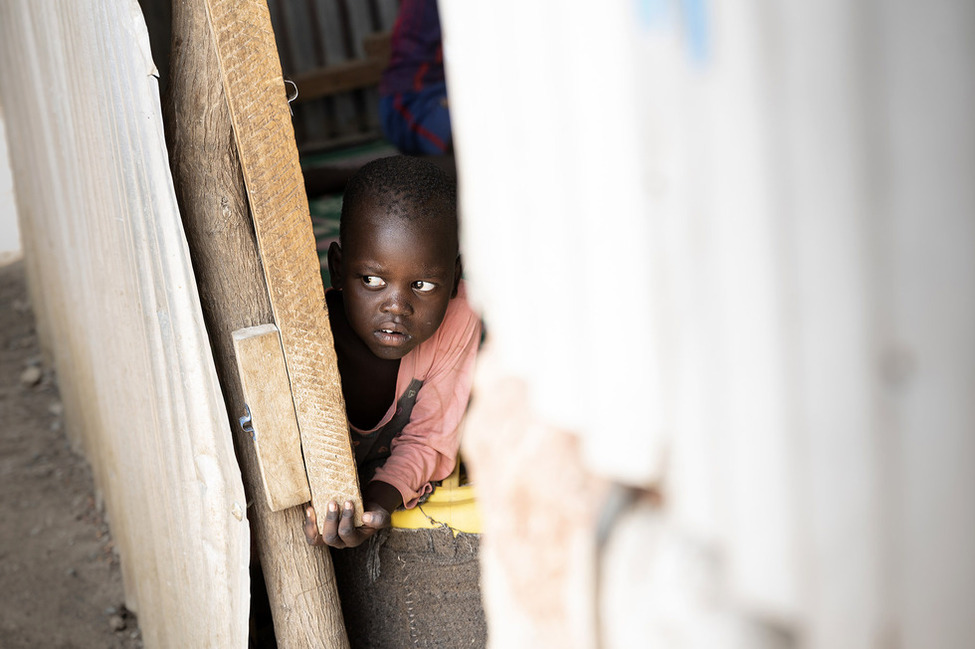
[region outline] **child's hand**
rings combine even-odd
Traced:
[[[312,545],[327,545],[338,549],[358,546],[378,531],[390,525],[390,513],[380,506],[368,503],[362,517],[363,525],[357,529],[354,525],[354,505],[350,502],[346,503],[340,517],[338,503],[331,501],[328,506],[322,535],[319,534],[315,510],[310,504],[306,509],[306,518],[303,527],[307,542]]]

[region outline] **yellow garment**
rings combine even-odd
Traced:
[[[481,530],[481,522],[475,499],[474,486],[470,484],[460,484],[460,464],[459,460],[453,472],[430,495],[427,501],[411,509],[399,509],[393,512],[391,522],[393,528],[406,529],[425,529],[445,526],[451,529],[455,537],[460,532],[480,534]]]

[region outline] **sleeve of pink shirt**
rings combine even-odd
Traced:
[[[429,367],[418,394],[409,422],[391,444],[391,455],[373,478],[398,488],[407,508],[415,507],[421,496],[432,491],[431,482],[444,479],[453,471],[460,443],[459,426],[468,404],[473,377],[474,363],[480,340],[481,328],[480,320],[467,304],[463,290],[450,303],[443,322],[431,340],[418,347],[417,368]]]

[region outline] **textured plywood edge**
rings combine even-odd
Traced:
[[[276,512],[309,502],[311,497],[301,451],[300,437],[284,358],[277,326],[267,324],[235,330],[232,335],[238,371],[246,404],[250,413],[254,448],[257,453],[259,468],[269,509]]]
[[[328,500],[353,500],[361,513],[361,501],[332,338],[330,330],[306,196],[267,4],[260,1],[206,0],[207,14],[216,43],[221,70],[275,320],[281,334],[314,507],[323,512]]]

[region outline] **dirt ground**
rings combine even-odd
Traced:
[[[0,646],[6,649],[33,648],[130,648],[143,647],[136,617],[125,609],[121,573],[109,529],[96,505],[91,471],[83,457],[74,451],[65,436],[62,409],[54,373],[42,360],[26,288],[23,261],[0,263]]]

